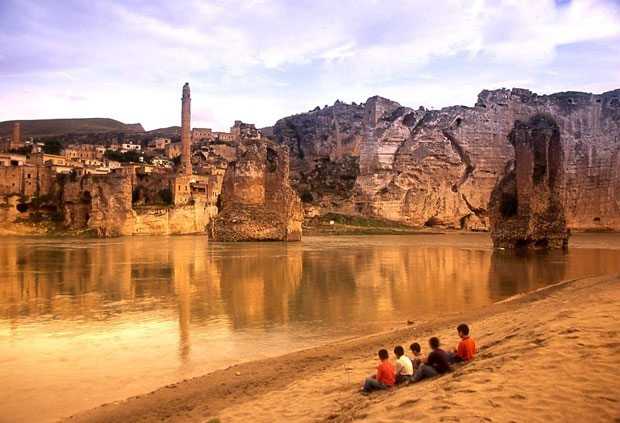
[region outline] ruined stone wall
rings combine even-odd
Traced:
[[[22,195],[30,197],[36,197],[55,194],[54,184],[55,175],[51,167],[27,165],[28,166],[16,166],[0,167],[0,195],[4,195],[16,193]]]
[[[227,162],[234,161],[237,156],[237,148],[226,144],[209,143],[209,149],[211,154],[224,158]]]
[[[173,201],[175,205],[185,205],[189,203],[192,197],[192,194],[190,185],[191,175],[186,175],[176,174],[172,182],[173,194]]]
[[[244,205],[261,205],[265,203],[265,158],[267,153],[265,145],[253,143],[249,146],[240,146],[238,153],[238,160],[234,161],[229,164],[230,172],[227,171],[224,176],[222,191],[222,202],[232,207],[238,204],[240,207]]]
[[[166,174],[144,174],[142,175],[138,175],[134,182],[132,196],[134,205],[140,205],[165,204],[167,200],[160,195],[164,190],[168,191],[173,200],[174,184],[174,175]]]

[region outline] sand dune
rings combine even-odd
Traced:
[[[387,332],[344,341],[274,358],[247,363],[163,388],[148,394],[87,411],[67,419],[72,422],[139,422],[164,421],[187,422],[267,422],[280,421],[303,422],[342,422],[362,420],[377,422],[438,421],[477,422],[620,421],[620,383],[617,374],[620,369],[620,345],[617,319],[620,314],[620,274],[564,282],[463,315],[432,317]],[[455,326],[467,322],[478,347],[478,354],[472,362],[455,366],[451,373],[430,380],[366,395],[359,393],[363,380],[375,370],[377,363],[376,353],[379,348],[393,349],[398,343],[406,347],[417,340],[428,354],[427,338],[437,335],[446,349],[458,343]]]

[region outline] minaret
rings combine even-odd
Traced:
[[[9,148],[12,149],[18,149],[21,147],[21,143],[20,124],[21,123],[15,122],[13,126],[13,129],[12,136]]]
[[[191,151],[191,103],[189,83],[185,83],[182,92],[182,108],[181,139],[181,166],[184,174],[192,174],[192,167],[190,159]]]

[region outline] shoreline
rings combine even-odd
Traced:
[[[329,421],[340,422],[364,419],[388,421],[398,421],[410,413],[418,419],[454,418],[458,421],[493,421],[562,420],[568,413],[575,418],[611,421],[620,418],[620,384],[615,376],[620,366],[620,346],[616,317],[620,315],[620,272],[613,275],[564,281],[526,294],[521,294],[466,314],[448,314],[388,331],[357,337],[275,357],[243,363],[202,376],[161,387],[155,391],[84,411],[60,420],[64,422],[148,422],[152,421],[205,422],[252,420],[256,422],[285,421]],[[417,340],[428,354],[427,338],[438,335],[444,348],[452,348],[458,341],[454,328],[463,321],[469,324],[479,350],[473,362],[457,366],[449,375],[364,396],[358,393],[364,378],[373,373],[377,363],[376,350],[386,347],[390,353],[395,345],[407,346]]]

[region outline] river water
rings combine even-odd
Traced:
[[[215,243],[202,236],[160,237],[131,237],[101,240],[61,238],[3,238],[0,248],[0,422],[47,422],[102,404],[145,393],[161,386],[246,361],[276,355],[348,337],[401,325],[407,320],[474,309],[519,294],[567,279],[614,273],[620,270],[620,234],[577,234],[570,238],[570,250],[530,254],[493,250],[489,234],[450,234],[428,235],[321,237],[305,237],[299,243]]]

